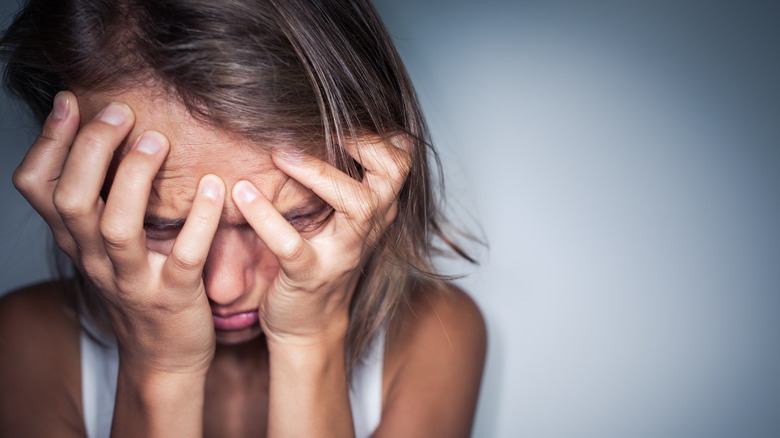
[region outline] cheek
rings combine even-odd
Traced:
[[[256,275],[263,279],[265,283],[271,283],[278,274],[280,268],[277,257],[266,247],[264,245],[260,248],[259,261],[260,261],[256,266]]]
[[[146,246],[149,250],[157,252],[167,256],[171,253],[173,245],[174,245],[175,239],[162,240],[158,240],[146,238]]]

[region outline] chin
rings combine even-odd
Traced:
[[[262,335],[262,330],[258,323],[244,329],[238,330],[216,330],[216,340],[217,344],[226,346],[242,344],[256,339]]]

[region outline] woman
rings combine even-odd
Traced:
[[[42,123],[42,132],[15,173],[14,184],[51,227],[58,246],[74,261],[76,279],[34,286],[5,297],[0,304],[0,435],[5,436],[425,436],[466,436],[470,434],[485,355],[485,324],[472,300],[435,273],[430,260],[435,239],[467,258],[445,230],[432,190],[426,131],[413,90],[396,51],[371,4],[361,1],[162,1],[32,0],[19,13],[1,40],[8,87],[25,101]]]

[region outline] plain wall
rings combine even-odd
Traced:
[[[478,269],[453,263],[448,267],[472,273],[461,281],[482,307],[490,330],[489,354],[474,437],[780,437],[780,230],[780,8],[771,2],[655,1],[442,1],[381,0],[376,2],[415,82],[444,162],[451,204],[466,224],[479,224],[490,245]],[[6,290],[45,276],[45,227],[11,188],[10,176],[35,134],[34,126],[13,116],[13,106],[2,97],[0,111],[2,224],[0,228],[0,290]],[[2,0],[0,13],[14,9],[15,1]]]
[[[483,308],[490,330],[490,349],[475,437],[780,437],[780,166],[780,10],[777,2],[659,1],[377,1],[413,77],[449,173],[450,199],[464,204],[485,230],[491,247],[481,269],[463,282]]]
[[[25,111],[19,102],[10,99],[4,87],[0,87],[0,294],[27,284],[36,282],[52,276],[49,262],[50,244],[47,237],[50,233],[45,223],[14,188],[11,181],[12,172],[20,163],[39,130],[26,115]],[[18,2],[14,0],[0,0],[0,29],[5,29],[10,23],[11,16],[18,8]]]

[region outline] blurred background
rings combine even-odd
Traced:
[[[415,83],[444,164],[449,202],[462,222],[487,239],[490,250],[480,250],[482,265],[477,268],[446,262],[447,269],[471,274],[461,281],[481,306],[489,327],[489,352],[474,437],[780,437],[780,82],[780,3],[765,1],[640,1],[622,0],[466,1],[376,0],[376,4],[398,46]],[[37,132],[32,123],[18,116],[19,106],[0,96],[0,158],[2,213],[0,229],[0,290],[6,291],[48,276],[46,227],[13,189],[9,177]],[[5,27],[17,1],[0,0],[0,27]]]

